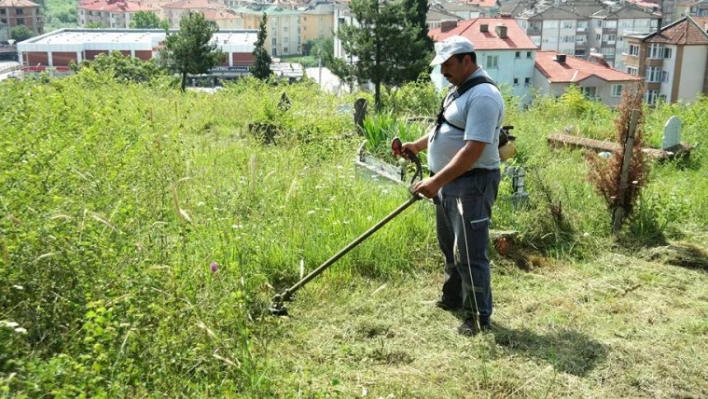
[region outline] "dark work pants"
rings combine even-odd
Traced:
[[[490,267],[488,255],[489,229],[493,205],[496,199],[501,178],[499,170],[475,173],[457,178],[443,187],[438,194],[439,202],[436,206],[436,224],[438,241],[445,260],[445,278],[442,289],[443,299],[448,304],[462,303],[463,317],[468,318],[475,316],[475,296],[479,309],[481,323],[487,323],[492,313],[492,297]]]

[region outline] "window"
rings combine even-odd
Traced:
[[[305,16],[303,16],[303,21],[307,21],[307,17]]]
[[[487,66],[485,66],[489,69],[494,69],[498,68],[498,56],[487,56]]]
[[[575,26],[573,21],[563,21],[562,23],[562,27],[565,29],[573,29]]]
[[[614,34],[608,34],[603,36],[603,41],[608,42],[614,42],[616,39],[616,35]]]
[[[631,56],[638,56],[639,54],[639,46],[637,45],[629,45],[629,49],[628,54]]]
[[[620,84],[615,84],[611,86],[611,96],[616,98],[621,96],[621,94],[623,86]]]
[[[527,59],[530,59],[531,57],[531,51],[527,51],[526,56]]]
[[[524,81],[525,86],[529,86],[530,84],[530,78],[528,77],[526,77]]]
[[[272,46],[276,46],[277,45],[276,38],[272,38]]]
[[[645,95],[645,103],[650,105],[654,105],[657,99],[658,95],[658,91],[656,90],[647,90],[647,91]]]
[[[16,20],[18,25],[25,25],[25,21],[24,18],[19,18]]]
[[[664,57],[665,59],[669,59],[672,58],[672,49],[670,48],[664,48]]]
[[[586,50],[582,49],[576,49],[574,55],[577,57],[584,57],[586,54]]]
[[[604,20],[603,22],[602,20],[602,28],[615,29],[617,28],[617,20],[611,21]]]
[[[588,22],[586,21],[578,21],[577,24],[577,28],[578,30],[582,29],[586,29],[588,25]]]
[[[24,10],[21,8],[17,8],[15,14],[18,15],[22,15],[24,14]]]
[[[570,43],[574,42],[575,38],[574,36],[564,36],[563,38],[563,42],[566,43]]]
[[[630,66],[626,67],[626,72],[631,75],[634,76],[638,76],[638,68],[636,67],[635,67]]]
[[[652,59],[657,59],[661,58],[664,54],[662,45],[654,43],[650,45],[649,49],[649,53],[648,57]]]
[[[7,22],[8,21],[4,18],[0,18],[0,23],[6,24]]]
[[[286,32],[288,31],[288,27],[283,27],[283,31]]]
[[[513,83],[515,86],[519,84],[519,80],[518,78],[514,78],[513,81]]]
[[[590,99],[595,99],[596,95],[596,88],[594,87],[582,87],[582,91],[584,96]]]
[[[647,67],[646,74],[646,81],[649,82],[659,82],[661,77],[661,68],[659,67]]]
[[[283,50],[284,53],[288,53],[288,47],[284,47]]]
[[[596,40],[599,41],[601,40],[602,36],[602,35],[598,33],[597,35],[596,33]]]
[[[661,82],[666,83],[670,82],[669,81],[669,73],[665,71],[662,71],[661,74]]]
[[[6,9],[2,8],[4,9],[0,9],[0,15],[5,15],[6,13]]]

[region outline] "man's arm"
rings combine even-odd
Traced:
[[[429,133],[423,136],[417,140],[413,142],[408,142],[403,144],[402,146],[404,150],[407,149],[411,151],[415,154],[419,152],[424,151],[428,148]]]
[[[435,196],[441,187],[469,170],[479,158],[487,144],[482,142],[469,140],[462,149],[460,149],[449,163],[433,177],[419,182],[413,186],[413,192],[421,194],[428,198]]]

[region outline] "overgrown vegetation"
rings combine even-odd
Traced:
[[[494,270],[501,326],[490,339],[466,340],[449,333],[457,323],[453,316],[430,310],[420,303],[436,296],[441,272],[435,240],[432,207],[422,202],[401,215],[299,293],[293,320],[265,317],[269,297],[321,263],[408,198],[405,187],[373,183],[357,175],[352,162],[361,138],[356,136],[350,111],[340,111],[356,97],[339,98],[318,91],[316,84],[277,85],[247,78],[212,95],[122,81],[87,67],[74,77],[3,82],[0,86],[0,336],[0,388],[10,396],[51,396],[326,397],[343,396],[454,397],[477,391],[489,396],[654,396],[706,396],[705,349],[706,280],[699,248],[690,251],[693,269],[658,270],[655,252],[632,253],[633,258],[608,251],[616,245],[608,227],[606,204],[586,178],[589,166],[582,152],[548,149],[545,136],[572,124],[579,133],[612,139],[616,114],[597,103],[537,98],[531,110],[523,113],[509,103],[507,123],[516,126],[518,156],[514,162],[527,168],[528,208],[511,207],[509,178],[504,180],[494,212],[493,229],[518,231],[520,241],[542,259],[535,274],[523,274],[497,256]],[[706,147],[698,147],[688,163],[651,164],[649,178],[625,234],[656,234],[702,246],[708,240]],[[400,126],[413,115],[434,114],[439,97],[422,83],[382,96],[390,108],[370,120],[380,126],[397,126],[398,134],[423,134]],[[678,104],[645,110],[644,130],[648,143],[659,143],[664,122],[672,114],[683,119],[683,142],[696,143],[707,128],[708,99],[702,98],[692,105]],[[266,145],[247,125],[267,122],[276,127],[276,141]],[[557,223],[550,218],[559,203],[562,209]],[[278,107],[284,92],[292,105]]]

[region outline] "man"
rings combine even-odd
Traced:
[[[480,83],[458,96],[456,91],[466,80],[489,75],[478,65],[473,43],[461,36],[454,36],[435,44],[436,56],[430,65],[440,65],[442,74],[453,86],[444,101],[435,128],[417,141],[403,144],[404,148],[416,153],[427,149],[431,177],[415,184],[411,190],[428,198],[436,197],[436,222],[438,243],[445,259],[445,277],[438,306],[447,310],[461,310],[465,321],[457,330],[463,335],[474,335],[488,328],[492,311],[492,296],[489,258],[487,253],[490,219],[500,180],[498,142],[504,114],[503,96],[494,84]]]

